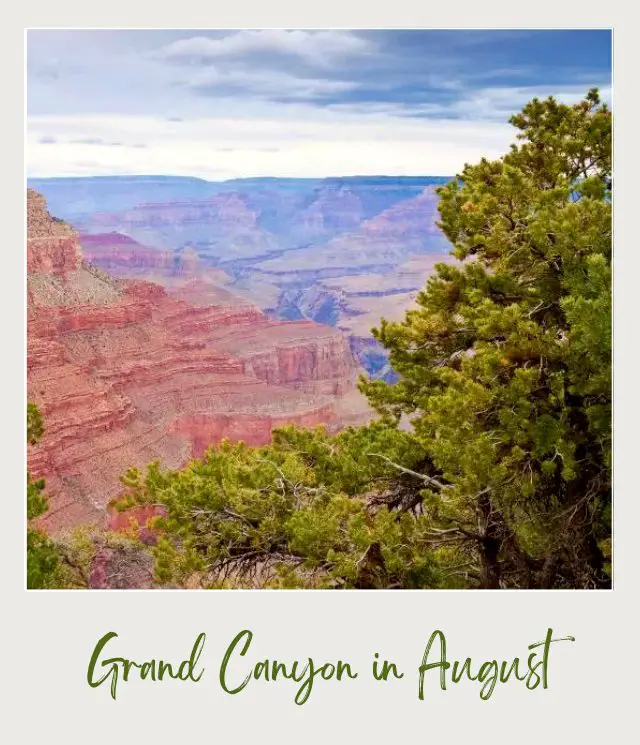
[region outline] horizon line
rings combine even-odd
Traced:
[[[223,179],[211,179],[200,176],[192,176],[181,174],[156,174],[131,173],[127,174],[64,175],[47,176],[41,175],[26,175],[27,182],[31,180],[68,180],[107,179],[180,179],[199,181],[210,183],[223,183],[231,181],[270,180],[314,181],[332,179],[378,179],[382,178],[391,179],[412,179],[416,180],[425,178],[452,179],[454,175],[431,174],[427,173],[419,175],[384,173],[372,174],[331,175],[321,176],[257,176],[240,176]]]

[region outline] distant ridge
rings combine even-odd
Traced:
[[[401,191],[406,190],[405,198],[417,195],[423,188],[441,185],[449,181],[450,177],[432,176],[355,175],[320,178],[268,177],[252,177],[232,179],[224,181],[208,181],[203,178],[184,176],[131,174],[127,175],[55,177],[36,177],[27,179],[27,185],[45,196],[53,214],[72,222],[98,212],[125,212],[141,204],[195,201],[205,201],[216,195],[237,191],[244,193],[251,191],[260,200],[266,194],[286,194],[296,198],[304,193],[311,195],[318,190],[347,187],[359,194],[366,190],[371,194],[398,188],[398,199]],[[380,205],[380,211],[390,205],[385,202]]]
[[[386,182],[413,184],[424,182],[433,183],[445,183],[451,180],[454,176],[412,176],[379,174],[375,175],[362,175],[356,174],[349,176],[303,177],[258,176],[252,177],[243,177],[215,181],[191,176],[167,175],[124,174],[126,175],[64,176],[42,177],[29,177],[27,181],[30,188],[35,188],[39,184],[68,182],[77,184],[85,182],[115,183],[133,181],[140,183],[162,183],[175,182],[208,184],[217,186],[224,184],[296,182],[307,184],[325,182]]]

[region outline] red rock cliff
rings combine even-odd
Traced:
[[[86,260],[107,271],[112,272],[117,275],[125,271],[134,272],[142,270],[147,273],[160,272],[169,272],[173,271],[174,255],[172,251],[158,249],[141,244],[128,236],[114,231],[106,234],[85,234],[80,236],[83,254]]]
[[[27,253],[27,272],[42,272],[52,274],[65,274],[78,269],[81,259],[81,253],[75,232],[64,222],[52,219],[47,213],[44,198],[32,189],[27,191],[27,222],[28,230]]]
[[[34,192],[28,192],[28,397],[42,409],[46,430],[41,442],[29,450],[29,467],[34,475],[46,478],[50,509],[41,522],[52,533],[84,522],[105,523],[108,503],[120,490],[119,476],[130,466],[142,467],[157,458],[167,467],[177,467],[224,437],[260,444],[267,442],[273,428],[292,421],[306,427],[321,424],[339,428],[341,410],[353,414],[355,363],[340,331],[307,322],[273,322],[245,302],[234,305],[194,305],[153,283],[115,279],[83,261],[77,233],[48,216],[43,198]],[[342,395],[349,393],[349,406],[342,406]]]

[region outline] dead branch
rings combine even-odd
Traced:
[[[396,463],[386,456],[378,453],[369,453],[369,455],[380,458],[384,460],[397,470],[411,476],[419,479],[433,487],[439,490],[446,489],[448,486],[429,476],[417,472],[400,465],[401,464]]]

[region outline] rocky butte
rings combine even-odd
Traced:
[[[29,469],[35,477],[45,477],[50,507],[41,524],[50,534],[85,523],[105,524],[109,503],[120,490],[119,476],[130,466],[142,467],[156,459],[167,467],[178,467],[225,437],[255,445],[268,443],[273,428],[286,423],[335,428],[367,420],[371,412],[355,387],[357,367],[342,331],[310,321],[271,321],[256,307],[201,277],[171,285],[115,277],[85,261],[77,231],[48,213],[43,196],[30,189],[27,195],[28,399],[40,406],[47,429],[40,443],[28,449]],[[110,256],[117,271],[119,262],[148,264],[152,257],[144,246],[114,235],[93,242],[92,251]],[[166,278],[171,273],[168,255],[153,254],[154,270]],[[189,261],[178,266],[178,273],[189,272]]]

